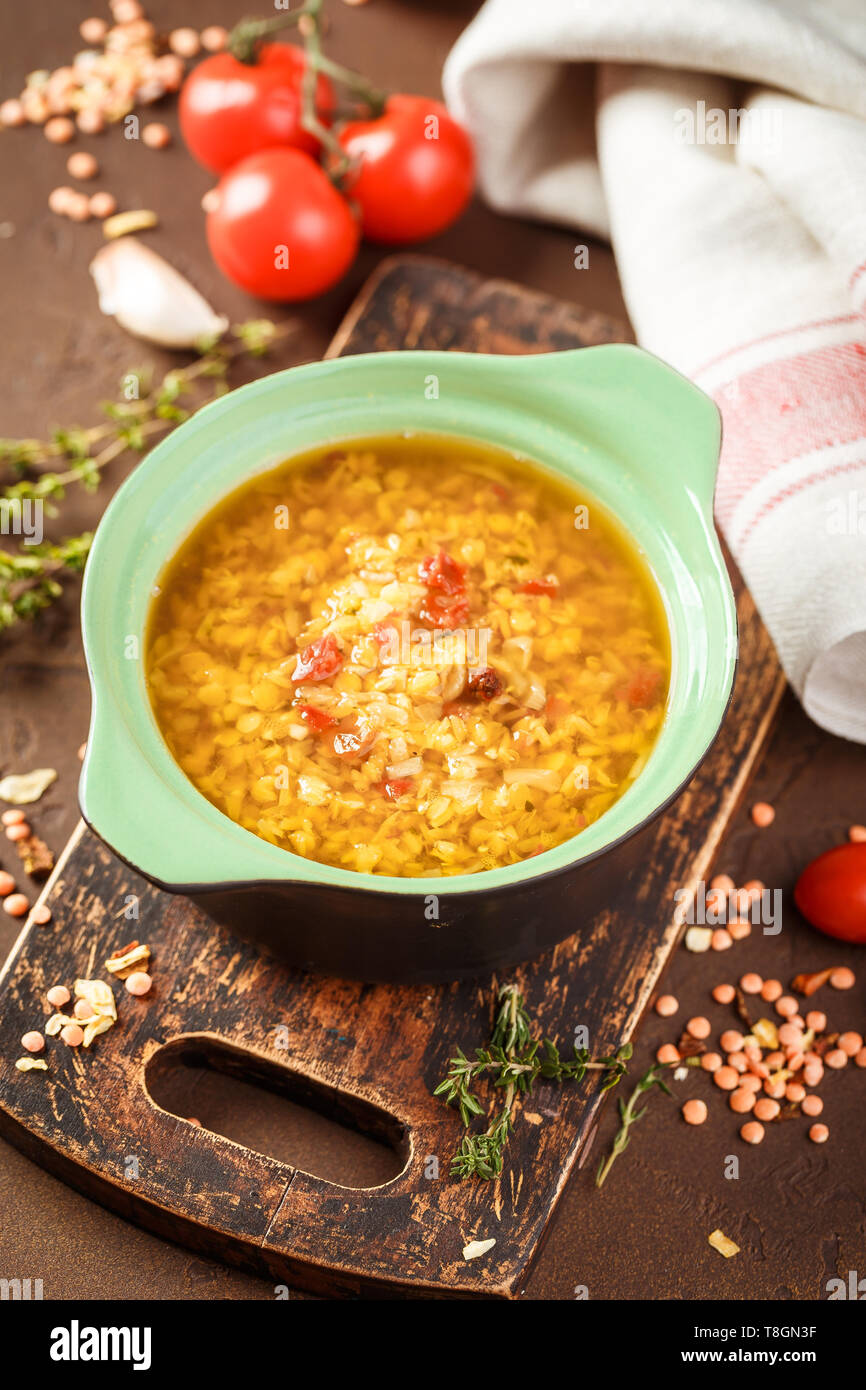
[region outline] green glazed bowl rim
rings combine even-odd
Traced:
[[[325,360],[266,376],[215,400],[170,434],[148,454],[114,496],[99,525],[85,573],[82,600],[83,636],[93,699],[91,724],[79,787],[83,818],[120,858],[164,889],[187,892],[280,882],[328,885],[365,893],[440,895],[506,889],[572,869],[628,839],[669,804],[691,777],[716,737],[729,701],[736,667],[737,638],[735,602],[713,523],[713,498],[721,435],[718,409],[704,393],[660,360],[629,344],[610,345],[522,356],[422,351],[385,352]],[[153,586],[184,537],[219,500],[252,476],[310,448],[401,432],[448,435],[499,445],[577,483],[589,502],[612,514],[637,542],[656,578],[666,610],[672,644],[672,675],[665,720],[648,761],[631,786],[597,822],[551,850],[513,865],[464,875],[401,878],[359,873],[307,859],[271,844],[230,820],[200,793],[175,762],[155,723],[143,677],[144,632]]]

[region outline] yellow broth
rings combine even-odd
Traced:
[[[670,665],[667,624],[653,577],[636,547],[594,501],[543,470],[491,447],[442,437],[409,436],[356,441],[294,458],[236,490],[203,519],[162,574],[151,611],[146,648],[147,682],[155,718],[175,759],[197,789],[234,822],[295,854],[363,873],[421,877],[475,872],[520,861],[559,844],[598,819],[627,790],[647,760],[663,720]]]

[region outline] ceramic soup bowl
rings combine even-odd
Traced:
[[[649,825],[686,785],[718,733],[730,697],[736,662],[736,607],[713,525],[712,505],[720,439],[719,412],[704,394],[660,361],[627,344],[520,357],[408,351],[350,357],[295,368],[254,382],[211,403],[162,441],[136,469],[106,510],[87,567],[83,597],[84,638],[93,694],[93,712],[79,795],[85,820],[115,853],[161,889],[187,895],[212,916],[297,966],[368,979],[439,980],[478,974],[533,956],[579,930],[590,930],[594,914],[613,903],[641,862]],[[479,440],[514,452],[565,478],[619,519],[648,562],[662,595],[670,631],[673,669],[664,721],[648,762],[628,790],[597,820],[573,838],[527,861],[474,874],[419,879],[364,875],[297,856],[236,825],[202,795],[176,764],[156,724],[146,689],[142,657],[150,600],[158,576],[189,532],[217,502],[253,475],[316,446],[409,431]]]

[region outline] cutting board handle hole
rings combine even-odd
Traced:
[[[382,1186],[403,1172],[410,1158],[408,1129],[394,1116],[364,1098],[312,1080],[284,1064],[276,1063],[212,1035],[195,1034],[172,1040],[158,1049],[147,1062],[144,1079],[147,1092],[159,1107],[180,1118],[195,1117],[208,1130],[319,1178],[348,1188],[365,1189]]]

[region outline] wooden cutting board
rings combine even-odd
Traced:
[[[456,1115],[430,1095],[457,1044],[468,1051],[487,1040],[497,980],[488,979],[440,987],[370,986],[285,969],[207,920],[185,900],[159,893],[114,857],[82,825],[71,838],[43,895],[54,915],[49,927],[25,926],[0,979],[0,1132],[40,1164],[110,1208],[165,1237],[283,1281],[329,1295],[395,1294],[516,1297],[549,1225],[557,1199],[595,1123],[601,1098],[593,1085],[538,1089],[518,1115],[504,1175],[494,1183],[452,1181],[447,1167],[462,1130]],[[719,740],[689,788],[656,826],[643,873],[627,902],[591,922],[574,902],[574,936],[554,951],[508,975],[522,987],[539,1028],[568,1048],[577,1024],[586,1025],[595,1054],[611,1051],[631,1037],[679,935],[673,922],[674,892],[704,877],[766,740],[785,682],[749,595],[739,587],[740,665],[732,705]],[[385,263],[356,302],[332,346],[330,356],[395,348],[431,348],[512,353],[559,350],[628,338],[626,328],[600,315],[441,263],[407,257]],[[183,1060],[249,1079],[393,1145],[403,1168],[382,1186],[358,1189],[335,1185],[168,1113],[150,1095]],[[21,1035],[49,1015],[44,992],[54,983],[105,975],[104,960],[134,937],[153,949],[155,987],[144,1001],[117,987],[120,1022],[87,1052],[48,1041],[48,1073],[16,1071]],[[463,1245],[493,1237],[497,1243],[482,1258],[465,1261]]]

